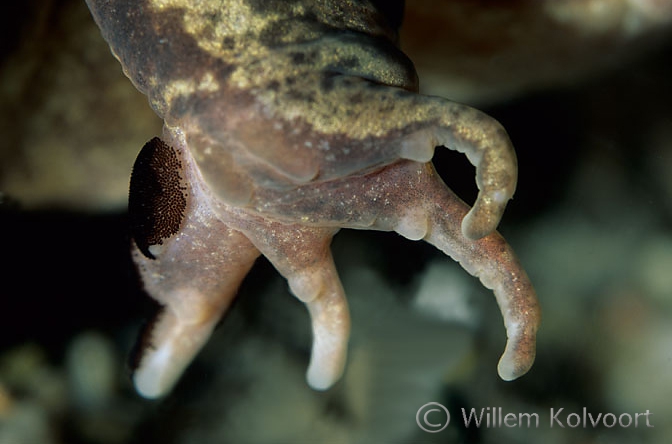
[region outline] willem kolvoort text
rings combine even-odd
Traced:
[[[581,412],[565,412],[565,408],[551,408],[547,420],[550,427],[569,428],[575,428],[620,427],[624,428],[633,427],[655,427],[651,422],[652,413],[648,410],[644,413],[623,413],[619,414],[609,413],[596,413],[590,412],[584,407]],[[538,428],[540,424],[540,415],[536,413],[505,413],[501,407],[487,407],[479,409],[474,408],[468,409],[462,408],[461,411],[465,427],[488,428],[509,427]]]

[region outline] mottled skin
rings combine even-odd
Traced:
[[[441,99],[417,94],[417,79],[411,61],[396,47],[396,28],[369,1],[327,0],[108,0],[86,0],[95,19],[126,73],[165,122],[163,141],[152,140],[136,164],[131,189],[131,215],[136,221],[134,255],[148,293],[165,307],[147,335],[134,379],[138,391],[149,398],[165,395],[210,335],[256,258],[263,253],[287,280],[293,293],[308,306],[313,324],[314,343],[307,379],[315,389],[328,389],[343,373],[349,330],[347,303],[329,250],[332,237],[341,228],[395,231],[412,240],[424,239],[444,251],[495,293],[507,327],[508,343],[499,365],[500,376],[509,381],[525,373],[532,365],[540,313],[534,290],[510,247],[495,229],[515,188],[517,173],[515,154],[505,131],[496,121],[476,110]],[[476,166],[479,195],[471,210],[443,184],[430,163],[437,145],[461,151]]]

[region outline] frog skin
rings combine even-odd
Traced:
[[[517,183],[517,162],[509,137],[500,124],[480,111],[442,99],[418,94],[418,81],[412,62],[397,48],[397,24],[377,3],[353,0],[86,0],[94,18],[126,74],[164,121],[163,137],[150,140],[139,154],[132,173],[129,206],[134,241],[133,254],[146,290],[163,308],[142,336],[134,382],[139,394],[153,399],[167,394],[210,336],[257,257],[262,253],[287,280],[293,295],[306,304],[312,321],[313,343],[307,383],[316,390],[329,389],[343,374],[350,326],[347,302],[329,250],[332,237],[342,228],[394,231],[409,239],[427,241],[451,257],[494,292],[504,319],[508,340],[498,367],[500,377],[510,381],[526,373],[533,363],[540,310],[533,287],[510,246],[495,230]],[[444,184],[430,162],[438,146],[462,152],[476,168],[477,198],[471,209]]]

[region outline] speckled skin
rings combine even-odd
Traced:
[[[496,294],[510,338],[499,366],[500,377],[509,380],[524,374],[534,361],[535,337],[540,315],[534,290],[510,247],[495,229],[515,188],[517,172],[515,154],[505,131],[496,121],[476,110],[441,99],[417,94],[418,83],[412,63],[396,46],[396,28],[368,1],[328,0],[139,0],[86,0],[95,19],[127,75],[164,120],[165,154],[178,160],[169,172],[151,166],[151,177],[178,173],[175,185],[134,206],[141,214],[134,255],[149,294],[165,307],[149,331],[134,378],[138,391],[149,398],[165,395],[207,339],[257,256],[263,253],[287,280],[293,293],[307,305],[313,322],[314,344],[307,379],[315,389],[328,389],[343,373],[349,330],[347,303],[329,251],[330,240],[341,227],[395,231],[412,240],[424,239],[446,252]],[[476,166],[479,195],[471,210],[444,185],[430,163],[437,145],[459,150]],[[165,217],[177,201],[184,202],[178,222],[166,228],[159,225],[176,217]],[[131,187],[132,196],[145,188],[141,179]],[[136,175],[145,176],[146,166],[136,164]],[[155,233],[170,233],[157,241]]]

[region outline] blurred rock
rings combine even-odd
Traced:
[[[24,402],[16,405],[7,415],[0,416],[0,443],[5,444],[58,444],[59,442],[50,424],[50,419],[39,403],[33,402]]]
[[[0,355],[0,404],[0,443],[14,444],[57,443],[58,425],[54,420],[67,410],[67,399],[64,380],[60,371],[49,364],[44,350],[33,344],[24,344]]]
[[[10,394],[15,391],[22,394],[20,399],[27,398],[38,402],[51,414],[61,413],[66,409],[68,404],[64,377],[62,372],[48,362],[45,350],[35,344],[28,343],[20,345],[0,356],[0,381],[4,381]]]
[[[672,0],[557,0],[549,1],[527,0],[485,1],[458,0],[417,0],[407,3],[401,39],[402,48],[416,64],[422,92],[472,104],[490,104],[546,88],[564,86],[600,73],[606,69],[615,69],[659,44],[662,37],[669,36],[672,19]]]
[[[67,352],[66,365],[71,399],[76,407],[82,410],[100,410],[109,406],[114,397],[120,372],[120,357],[116,355],[115,351],[110,341],[99,333],[91,332],[85,332],[79,334],[70,344]]]
[[[459,266],[442,260],[438,260],[429,264],[420,279],[420,285],[413,303],[415,309],[427,316],[439,320],[473,328],[478,328],[480,319],[478,307],[472,297],[475,280],[464,272]]]
[[[50,207],[95,211],[123,208],[126,204],[129,176],[135,156],[146,141],[160,132],[161,124],[149,107],[146,98],[136,90],[122,73],[120,65],[111,55],[83,1],[61,0],[41,0],[26,3],[17,15],[10,15],[20,32],[10,37],[16,40],[16,46],[7,48],[0,55],[0,127],[3,137],[0,147],[0,190],[25,208]]]

